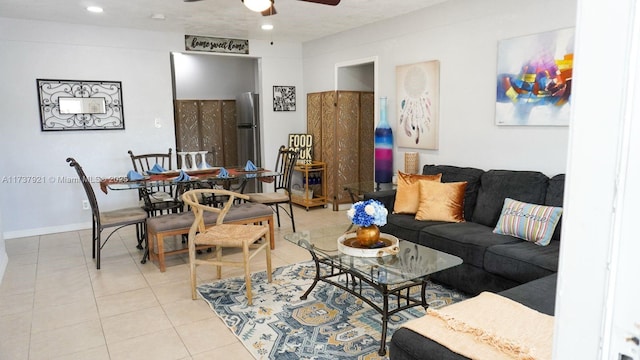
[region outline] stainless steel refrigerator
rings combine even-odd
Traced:
[[[244,167],[249,159],[258,167],[262,167],[261,160],[260,128],[259,107],[259,95],[251,92],[245,92],[236,96],[237,141],[238,147],[237,152],[238,164]],[[261,183],[250,179],[244,192],[252,192],[261,191]]]

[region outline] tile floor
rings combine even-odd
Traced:
[[[155,263],[140,264],[141,251],[136,250],[134,227],[119,230],[102,250],[102,270],[96,270],[91,254],[91,230],[86,230],[6,240],[6,249],[10,260],[0,287],[0,359],[22,360],[53,359],[156,359],[251,359],[251,356],[202,299],[192,300],[188,281],[188,259],[185,254],[167,258],[167,272],[161,273]],[[327,225],[349,223],[345,211],[333,212],[330,207],[313,209],[295,208],[296,227],[298,231]],[[284,240],[283,235],[291,232],[291,223],[285,215],[280,229],[276,228],[276,248],[272,253],[273,268],[311,259],[309,253]],[[198,270],[199,282],[215,281],[214,269],[202,267]],[[266,266],[263,255],[253,259],[252,271],[264,270]],[[223,269],[223,277],[242,276],[242,269]]]

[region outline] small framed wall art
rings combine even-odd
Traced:
[[[295,86],[273,86],[273,111],[296,111],[296,93]]]

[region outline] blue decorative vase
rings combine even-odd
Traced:
[[[387,120],[387,98],[383,96],[380,100],[380,120],[375,130],[375,134],[374,138],[375,144],[375,183],[391,183],[393,175],[393,137],[392,130]]]

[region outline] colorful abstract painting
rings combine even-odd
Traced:
[[[399,147],[426,149],[438,149],[439,101],[439,61],[434,60],[420,63],[398,66],[396,70],[398,109],[398,116],[397,143]]]
[[[530,125],[563,126],[569,125],[572,75],[574,46],[574,29],[570,28],[504,40],[500,41],[498,45],[496,118],[496,125]]]

